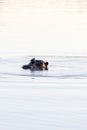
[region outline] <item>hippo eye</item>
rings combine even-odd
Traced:
[[[31,59],[31,62],[32,64],[35,63],[35,58]]]

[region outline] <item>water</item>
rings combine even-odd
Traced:
[[[64,55],[87,55],[87,34],[87,4],[86,0],[82,1],[62,0],[0,0],[0,130],[87,130],[87,57],[70,57],[46,56],[51,54]],[[33,56],[27,55],[27,51],[29,55],[30,54],[34,54],[37,59],[42,59],[49,62],[48,71],[36,71],[32,72],[29,70],[23,70],[21,65],[28,64],[30,60]],[[23,52],[26,51],[26,56],[25,54],[19,55],[19,52]],[[37,57],[36,54],[41,55]],[[44,54],[46,55],[42,56]]]
[[[3,130],[20,130],[18,129],[25,130],[72,130],[86,130],[87,128],[87,122],[86,124],[87,118],[87,67],[86,69],[87,63],[87,57],[69,57],[47,56],[38,56],[35,58],[39,59],[42,59],[49,62],[48,71],[36,71],[32,72],[29,70],[22,70],[21,66],[28,63],[32,57],[33,56],[18,56],[14,57],[1,57],[0,60],[0,129]]]
[[[27,64],[28,64],[33,56],[24,56],[26,57],[20,56],[15,56],[17,57],[1,58],[0,59],[0,77],[5,76],[3,77],[8,77],[8,76],[12,77],[16,77],[17,76],[21,78],[30,78],[28,79],[35,78],[42,78],[40,79],[44,78],[46,80],[48,78],[53,79],[51,80],[58,79],[80,79],[85,78],[86,80],[87,76],[87,58],[86,56],[82,57],[79,56],[75,57],[74,56],[70,57],[66,56],[68,57],[58,56],[39,56],[35,57],[38,59],[42,59],[49,62],[48,71],[35,71],[33,72],[29,70],[24,70],[22,69],[22,65]]]

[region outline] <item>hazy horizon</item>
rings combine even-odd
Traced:
[[[20,52],[24,51],[34,53],[41,53],[45,54],[46,53],[48,54],[55,53],[58,55],[87,55],[87,50],[86,52],[87,44],[87,35],[86,37],[87,31],[87,4],[86,0],[82,1],[83,0],[76,1],[78,0],[71,1],[73,0],[58,0],[60,1],[52,0],[35,0],[30,1],[26,0],[9,0],[11,1],[5,0],[1,0],[0,3],[0,51],[4,53],[7,52]]]

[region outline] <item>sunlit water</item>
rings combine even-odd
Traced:
[[[33,56],[18,56],[14,57],[1,57],[0,60],[0,129],[3,130],[57,130],[87,130],[87,122],[86,124],[87,118],[87,57],[69,57],[47,56],[38,56],[35,58],[39,59],[42,59],[49,62],[48,71],[35,71],[31,72],[30,70],[24,70],[20,67],[25,64],[28,64],[30,60]]]

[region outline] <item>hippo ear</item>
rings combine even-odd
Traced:
[[[46,67],[48,64],[48,62],[45,62]]]

